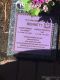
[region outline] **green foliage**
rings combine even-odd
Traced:
[[[24,11],[29,12],[31,9],[31,5],[30,7],[28,2],[26,5],[25,3],[24,10]]]
[[[37,16],[40,12],[41,10],[36,8],[35,9],[31,9],[30,12],[31,15],[33,16]]]
[[[21,0],[24,5],[28,3],[29,2],[31,1],[29,0]]]

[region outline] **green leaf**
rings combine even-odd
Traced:
[[[39,12],[40,14],[40,9],[35,8],[35,9],[30,10],[30,14],[33,16],[38,16]]]
[[[24,11],[29,12],[31,8],[31,5],[30,7],[28,2],[26,5],[25,3],[24,10]]]
[[[27,4],[30,0],[21,0],[23,4]]]

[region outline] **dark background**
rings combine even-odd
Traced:
[[[42,76],[51,76],[49,77],[53,76],[56,77],[60,77],[60,56],[59,55],[57,56],[56,56],[55,60],[51,60],[47,59],[49,60],[39,59],[33,59],[35,58],[32,59],[28,58],[30,59],[26,58],[21,58],[20,56],[18,60],[18,56],[17,58],[16,56],[17,60],[16,61],[4,64],[5,65],[0,65],[0,80],[42,80]],[[55,80],[57,79],[52,79]],[[59,53],[60,54],[60,50]]]
[[[39,61],[25,60],[19,60],[21,61],[11,62],[13,63],[8,63],[4,65],[0,65],[0,80],[42,80],[41,76],[42,77],[43,76],[51,76],[60,77],[60,62],[56,62],[55,60],[55,62],[45,61]]]

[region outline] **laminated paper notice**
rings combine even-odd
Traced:
[[[52,32],[52,22],[48,23],[50,22],[45,22],[42,20],[43,21],[39,21],[39,18],[41,17],[35,17],[37,16],[33,17],[28,15],[25,15],[17,14],[16,19],[16,24],[14,34],[13,47],[13,51],[26,51],[31,50],[46,49],[51,49],[51,44],[52,40],[51,42],[52,38],[51,36]]]

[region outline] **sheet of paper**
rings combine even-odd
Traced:
[[[16,24],[14,34],[13,47],[13,51],[26,51],[31,50],[46,49],[51,49],[51,44],[52,36],[51,38],[52,30],[52,23],[51,22],[49,23],[50,22],[45,22],[42,20],[43,21],[38,21],[40,17],[34,17],[27,15],[25,15],[17,14],[16,19]]]

